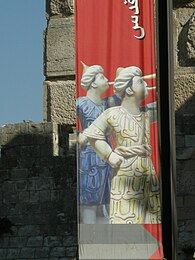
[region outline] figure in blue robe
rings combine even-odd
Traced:
[[[79,159],[78,164],[80,179],[80,204],[91,205],[96,205],[109,204],[110,200],[110,186],[111,180],[112,170],[108,163],[101,160],[99,156],[95,152],[88,141],[85,145],[79,145]],[[77,99],[77,106],[76,104],[77,111],[77,115],[78,115],[82,130],[83,131],[89,127],[93,122],[106,108],[106,100],[101,104],[97,104],[95,103],[87,97],[81,97]]]

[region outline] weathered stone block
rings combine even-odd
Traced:
[[[195,135],[186,135],[185,138],[185,145],[188,147],[195,147]]]
[[[177,160],[188,160],[192,158],[194,156],[195,152],[195,148],[193,147],[187,147],[189,148],[186,148],[182,149],[184,148],[178,149],[177,150]]]
[[[190,231],[195,232],[195,220],[188,220],[190,221],[186,221],[186,228],[185,226],[186,231]]]
[[[177,196],[176,199],[176,203],[177,207],[183,207],[184,205],[184,198],[181,196]]]
[[[180,252],[182,252],[181,256],[177,259],[180,260],[188,260],[193,259],[194,247],[194,243],[193,243],[195,240],[194,232],[185,232],[185,231],[181,229],[181,230],[178,234],[178,247]],[[182,227],[183,229],[184,227],[184,226]],[[183,224],[185,225],[185,223]]]
[[[195,56],[194,58],[195,50],[194,29],[195,25],[194,16],[194,7],[190,8],[180,8],[174,11],[174,48],[176,52],[177,59],[176,64],[177,66],[186,67],[186,70],[189,71],[189,67],[191,67],[195,66]]]
[[[35,249],[33,248],[22,248],[20,253],[20,257],[26,259],[34,259]]]
[[[7,255],[7,259],[18,259],[19,254],[20,250],[21,249],[11,248],[13,249],[8,249]]]
[[[39,259],[43,259],[41,258],[45,259],[49,259],[49,254],[50,248],[48,247],[39,247],[41,248],[36,248],[35,257]]]
[[[59,15],[62,16],[69,16],[73,14],[74,12],[74,0],[47,0],[46,3],[46,10],[48,17]]]
[[[43,244],[43,236],[33,236],[35,237],[30,237],[27,242],[27,246],[29,247],[33,247],[42,246]]]
[[[38,203],[40,200],[39,191],[30,191],[30,203]]]
[[[25,236],[23,237],[30,236],[36,236],[40,235],[40,226],[36,225],[27,225],[19,227],[18,234],[20,236]],[[37,208],[37,205],[36,206]]]
[[[30,123],[29,126],[29,133],[34,134],[38,134],[43,133],[44,129],[44,124],[42,123]]]
[[[15,186],[16,191],[23,191],[27,190],[27,181],[26,180],[22,180],[20,181],[16,181]]]
[[[67,125],[72,125],[76,123],[76,105],[75,101],[76,97],[76,90],[75,81],[69,81],[57,81],[56,82],[46,81],[44,83],[44,120],[60,123],[69,124]]]
[[[33,146],[35,145],[31,145],[29,146],[22,146],[20,150],[20,156],[24,158],[36,158],[40,157],[40,147],[39,145]]]
[[[12,180],[25,179],[28,177],[28,173],[27,169],[13,169],[11,172],[11,178]]]
[[[5,192],[9,191],[10,192],[14,192],[14,182],[12,181],[4,181],[2,186],[1,187],[2,191]]]
[[[195,14],[194,12],[189,21],[188,33],[186,46],[187,50],[187,55],[188,59],[192,60],[194,63],[195,59]]]
[[[46,157],[52,156],[53,154],[53,149],[54,151],[53,146],[52,144],[48,144],[46,145],[42,145],[40,148],[40,156],[43,157],[45,156]]]
[[[63,245],[66,247],[70,247],[77,246],[78,242],[78,240],[76,236],[69,236],[65,237],[63,241]]]
[[[195,5],[195,1],[193,0],[173,0],[174,7],[194,7]]]
[[[55,201],[53,202],[59,201],[59,191],[58,190],[55,190],[51,191],[51,201]]]
[[[187,102],[191,104],[187,107],[189,107],[195,111],[195,107],[192,103],[194,98],[195,92],[195,74],[190,74],[186,75],[175,75],[175,80],[174,84],[175,88],[175,102],[176,110],[178,110],[185,106],[186,107],[188,106]],[[183,112],[184,108],[182,111]]]
[[[41,178],[37,180],[36,183],[36,189],[39,190],[49,190],[53,188],[53,181],[55,181],[51,178]]]
[[[10,238],[9,242],[11,247],[16,248],[18,248],[25,247],[26,243],[26,239],[25,241],[24,237],[19,237],[15,236],[14,238],[13,236],[11,237]]]
[[[20,124],[8,124],[4,126],[1,128],[2,135],[3,134],[19,134],[20,132]]]
[[[31,179],[33,178],[29,179],[28,178],[27,185],[27,190],[32,191],[34,192],[36,189],[36,179]]]
[[[29,192],[25,191],[26,192],[19,192],[19,199],[20,203],[29,202]]]
[[[191,172],[190,171],[193,173],[192,180],[191,178],[192,185],[195,185],[195,170],[194,172],[195,166],[195,159],[191,159],[190,161],[185,161],[184,164],[184,171],[189,172],[187,171]],[[194,192],[195,194],[195,189]]]
[[[66,248],[64,247],[55,247],[54,249],[53,247],[50,253],[50,257],[64,257],[66,254]]]
[[[195,2],[194,2],[183,8],[179,8],[173,11],[173,32],[174,52],[175,68],[176,70],[180,70],[183,74],[184,70],[188,73],[193,73],[193,66],[195,66],[194,51],[194,40],[193,36],[194,28],[193,30],[194,25],[193,16],[195,4]]]
[[[73,17],[69,18],[64,18],[50,19],[46,33],[45,45],[45,76],[47,77],[70,76],[75,75],[75,46],[74,23],[74,18]]]
[[[66,256],[69,257],[76,257],[76,255],[77,247],[75,247],[71,246],[73,247],[68,247],[66,250]]]
[[[181,220],[193,220],[195,217],[195,208],[189,207],[180,207],[182,208],[178,208],[178,219]]]
[[[184,169],[183,171],[179,172],[177,172],[177,194],[180,196],[184,195],[187,196],[194,196],[195,194],[195,188],[194,184],[195,178],[195,172]],[[187,162],[186,166],[187,165],[190,165],[191,162]]]
[[[10,176],[9,171],[5,170],[0,170],[0,182],[2,183],[9,180]]]
[[[47,202],[51,201],[51,196],[50,191],[40,191],[40,201],[43,202]]]
[[[185,144],[184,140],[184,136],[180,135],[176,136],[176,146],[179,148],[184,147],[184,142]]]
[[[13,125],[7,125],[4,127],[0,128],[1,132],[0,133],[1,157],[3,159],[9,158],[9,162],[10,168],[12,167],[11,163],[10,158],[18,158],[20,163],[20,167],[26,168],[33,164],[33,159],[36,159],[45,157],[58,156],[65,156],[68,146],[68,131],[67,127],[53,123],[45,123],[24,123]],[[24,128],[21,133],[20,127]],[[27,125],[29,127],[23,127]],[[3,163],[3,160],[0,162]]]
[[[7,249],[1,249],[0,247],[0,259],[6,260],[4,259],[6,259]]]
[[[191,111],[194,109],[193,104],[193,99],[195,98],[192,98],[176,112],[176,129],[177,129],[182,133],[180,134],[189,135],[195,135],[195,117],[193,112],[188,112],[189,110]]]
[[[0,248],[4,248],[8,247],[10,242],[10,238],[9,237],[5,237],[1,236],[0,243]]]
[[[184,203],[185,207],[194,207],[195,209],[195,196],[185,196],[184,199]]]
[[[3,203],[8,205],[16,203],[18,203],[18,193],[9,192],[9,190],[6,192],[4,192],[3,197]]]
[[[4,134],[1,128],[0,137],[0,145],[2,145],[2,146],[7,144],[8,143],[7,140],[7,134]]]
[[[44,240],[44,246],[48,247],[52,247],[61,246],[62,244],[63,237],[61,236],[46,236]]]

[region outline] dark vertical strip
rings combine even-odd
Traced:
[[[162,195],[162,219],[164,255],[167,260],[176,260],[176,229],[177,219],[175,197],[175,189],[176,185],[175,178],[176,173],[175,168],[175,134],[174,111],[174,91],[173,74],[174,76],[173,66],[172,27],[172,4],[170,0],[164,1],[158,0],[157,6],[158,20],[157,24],[158,52],[158,68],[160,91],[159,93],[160,97],[160,127],[161,171]]]

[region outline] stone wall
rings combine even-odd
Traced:
[[[194,14],[195,8],[195,1],[190,1],[174,0],[173,20],[174,32],[175,66],[175,96],[176,118],[176,129],[177,151],[177,196],[178,218],[178,245],[179,259],[183,260],[188,259],[192,259],[192,256],[195,250],[195,72],[195,18]]]
[[[3,226],[0,224],[0,259],[4,260],[9,259],[20,260],[35,259],[39,260],[44,259],[59,260],[57,259],[71,260],[76,254],[77,249],[76,200],[76,170],[75,149],[69,149],[68,140],[68,131],[67,127],[53,123],[21,123],[23,124],[8,125],[0,129],[1,158],[0,161],[0,219],[5,218],[13,223],[12,233],[2,234]]]
[[[47,28],[45,32],[44,64],[44,72],[46,79],[44,83],[44,105],[43,109],[44,113],[44,118],[46,121],[50,121],[72,125],[74,125],[76,120],[75,105],[75,44],[74,21],[74,11],[73,0],[46,0]]]

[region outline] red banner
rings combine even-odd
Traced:
[[[131,259],[163,259],[160,202],[160,181],[158,143],[157,100],[155,44],[155,32],[154,4],[153,0],[76,0],[75,4],[76,16],[76,62],[78,149],[78,198],[81,239],[80,259],[127,259],[131,253]],[[110,234],[116,233],[117,239],[109,236],[101,243],[95,239],[90,243],[87,238],[87,233],[94,232],[100,236],[106,236],[103,230]],[[124,250],[124,256],[119,257],[111,245],[120,245],[118,250]],[[131,237],[135,235],[135,241],[126,241],[120,242],[120,236],[127,239],[130,232]],[[126,250],[123,246],[127,244],[136,245],[134,249],[130,247]],[[100,252],[101,247],[106,249],[109,255]],[[117,224],[126,224],[127,235],[122,225]],[[90,250],[94,250],[94,257]],[[110,245],[109,250],[105,245]],[[147,246],[140,247],[143,243]],[[145,241],[141,240],[145,235]],[[101,229],[100,225],[105,226]]]

